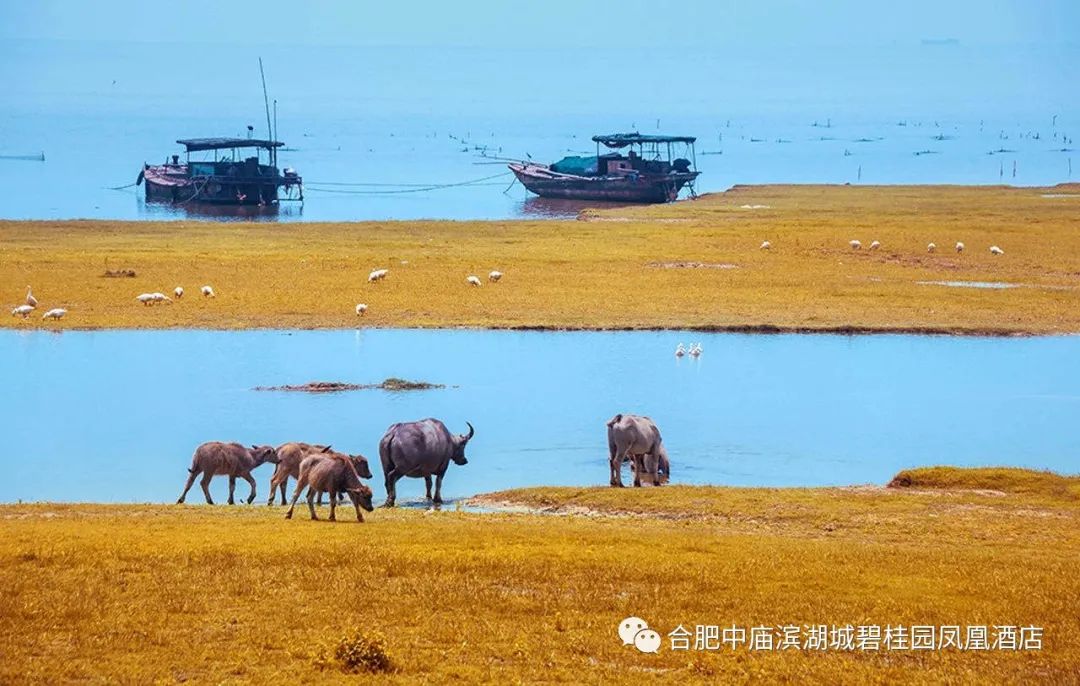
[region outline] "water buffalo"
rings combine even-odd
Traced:
[[[661,472],[670,479],[670,462],[659,431],[654,422],[648,417],[625,414],[616,414],[607,424],[610,465],[610,482],[612,486],[623,487],[621,476],[621,465],[627,459],[633,460],[634,476],[634,486],[641,486],[640,476],[643,471],[653,473],[653,484],[659,486]]]
[[[465,447],[476,431],[468,421],[469,434],[452,435],[442,421],[429,418],[420,421],[395,424],[389,427],[380,442],[379,449],[387,493],[386,507],[393,507],[396,499],[396,482],[403,477],[425,478],[426,498],[441,504],[441,483],[451,460],[458,465],[466,465]],[[434,499],[431,490],[433,474],[436,478]]]
[[[362,484],[352,459],[345,455],[316,453],[304,458],[300,465],[297,484],[285,519],[291,519],[297,499],[304,488],[308,486],[307,501],[312,520],[318,520],[314,506],[315,494],[329,493],[330,501],[330,521],[336,521],[336,508],[339,492],[347,492],[354,506],[359,523],[364,521],[360,508],[372,511],[372,492],[370,488]]]
[[[198,446],[193,456],[188,478],[183,491],[176,503],[183,503],[198,474],[202,473],[201,486],[208,504],[213,504],[208,487],[213,475],[227,475],[229,479],[229,493],[228,504],[234,504],[234,490],[237,476],[250,483],[251,491],[246,503],[250,504],[256,496],[256,484],[251,475],[251,471],[265,462],[277,462],[276,450],[270,446],[252,446],[248,448],[238,443],[208,442]]]
[[[280,445],[276,450],[278,460],[273,474],[270,481],[268,505],[272,505],[276,491],[280,491],[280,497],[281,505],[285,505],[287,484],[289,478],[298,478],[300,465],[304,458],[310,455],[322,453],[344,456],[344,454],[332,450],[331,446],[315,445],[299,442],[290,442]],[[369,479],[373,478],[367,459],[362,455],[358,454],[349,456],[353,461],[356,471],[361,478]],[[319,494],[318,504],[322,506],[322,495]]]

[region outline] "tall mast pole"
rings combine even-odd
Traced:
[[[265,76],[262,59],[260,55],[259,60],[260,73],[261,77],[264,100],[265,111],[267,120],[268,136],[272,139],[274,135],[272,128],[270,110],[265,80]],[[271,156],[274,157],[274,149],[271,145]]]

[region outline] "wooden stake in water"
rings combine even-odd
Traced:
[[[1017,172],[1017,163],[1015,159],[1013,163],[1012,176],[1014,178],[1016,178]]]
[[[857,178],[858,181],[861,181],[861,173],[862,169],[860,164],[858,167]]]

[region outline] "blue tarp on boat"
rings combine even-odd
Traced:
[[[550,167],[551,170],[559,173],[570,174],[585,176],[596,175],[598,171],[598,157],[594,156],[568,156],[554,163]]]

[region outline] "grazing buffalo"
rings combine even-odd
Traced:
[[[364,522],[360,507],[372,512],[372,492],[370,488],[362,484],[352,459],[345,455],[316,453],[307,457],[301,462],[297,484],[285,519],[291,519],[297,499],[304,488],[308,486],[307,501],[312,520],[318,520],[314,506],[315,494],[329,493],[330,503],[330,521],[336,521],[336,508],[339,492],[347,492],[355,508],[358,522]]]
[[[389,427],[380,442],[379,448],[387,493],[386,507],[393,507],[396,499],[396,482],[403,477],[425,478],[426,498],[436,503],[441,503],[441,483],[451,460],[458,465],[468,464],[465,455],[466,444],[474,435],[474,428],[467,422],[469,433],[453,435],[441,421],[429,418],[420,421],[395,424]],[[433,474],[436,478],[434,498],[431,490]]]
[[[362,478],[371,479],[372,475],[367,459],[361,454],[348,456],[332,450],[331,446],[315,445],[299,442],[291,442],[283,444],[276,449],[277,463],[270,481],[268,505],[272,505],[276,491],[280,491],[280,497],[281,505],[285,505],[287,484],[289,478],[298,478],[301,461],[311,454],[331,454],[351,458],[358,474]],[[322,505],[322,497],[319,493],[318,505]]]
[[[659,486],[661,472],[670,479],[670,462],[659,431],[654,422],[648,417],[625,414],[618,414],[607,422],[610,467],[610,482],[612,486],[623,487],[621,476],[621,464],[628,459],[633,460],[634,476],[634,486],[641,486],[640,477],[642,472],[653,473],[653,484]]]
[[[183,491],[176,503],[183,503],[197,476],[202,473],[201,485],[207,504],[213,504],[208,487],[213,475],[227,475],[229,479],[229,491],[228,504],[234,504],[234,490],[237,476],[250,483],[251,491],[246,501],[249,505],[256,497],[256,484],[251,475],[251,471],[265,462],[277,462],[276,450],[270,446],[252,446],[248,448],[238,443],[207,442],[198,447],[193,456],[188,478]]]

